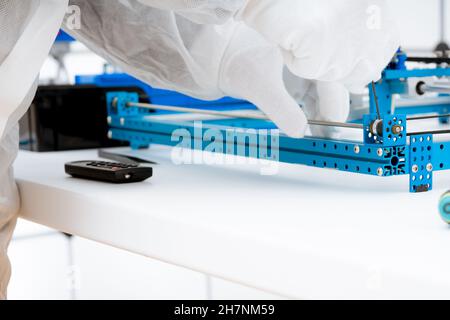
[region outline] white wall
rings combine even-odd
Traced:
[[[431,50],[440,40],[439,32],[440,28],[440,0],[387,0],[397,18],[401,33],[402,46],[409,49]],[[450,18],[450,1],[446,11],[448,16]],[[450,41],[450,29],[446,40]]]

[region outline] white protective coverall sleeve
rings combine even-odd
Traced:
[[[6,290],[10,275],[10,266],[7,256],[7,248],[13,232],[19,207],[19,197],[17,188],[14,181],[12,165],[17,153],[19,144],[18,121],[31,103],[37,84],[36,80],[40,69],[47,56],[63,18],[69,0],[31,0],[27,1],[7,0],[0,0],[0,32],[2,39],[0,46],[0,182],[0,299],[6,299]]]

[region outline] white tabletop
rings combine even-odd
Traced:
[[[450,186],[450,172],[435,173],[435,191],[423,194],[409,194],[407,177],[381,178],[280,163],[278,175],[261,176],[261,165],[174,165],[170,160],[168,148],[154,147],[140,153],[160,163],[155,169],[155,176],[147,182],[129,185],[117,185],[74,179],[65,175],[63,165],[67,161],[96,159],[96,151],[83,151],[39,154],[21,151],[15,167],[23,202],[21,213],[23,218],[66,232],[232,281],[292,298],[450,298],[450,228],[440,220],[437,209],[438,199]]]

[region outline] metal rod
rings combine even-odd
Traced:
[[[226,112],[209,110],[190,108],[170,106],[166,106],[150,104],[142,103],[130,103],[126,104],[131,107],[137,107],[155,110],[178,112],[199,114],[215,116],[231,118],[243,118],[247,119],[260,120],[271,121],[267,116],[263,114],[253,113],[244,113],[240,111],[234,112]],[[315,120],[309,120],[308,123],[309,125],[320,126],[339,127],[346,128],[359,129],[363,129],[363,124],[346,123]]]
[[[446,134],[450,134],[450,130],[438,130],[436,131],[428,131],[418,132],[408,133],[407,136],[421,135],[430,134],[437,135]]]
[[[423,94],[428,92],[429,93],[443,93],[450,94],[450,88],[449,86],[439,85],[441,86],[435,85],[428,85],[425,83],[421,83],[418,87],[418,91]]]
[[[307,120],[309,125],[318,126],[339,127],[344,128],[359,129],[363,129],[364,127],[362,124],[352,123],[333,122],[327,121],[311,120]]]
[[[251,113],[235,112],[226,112],[210,110],[190,108],[170,106],[157,105],[153,104],[139,103],[128,103],[128,106],[144,108],[154,110],[166,111],[187,113],[200,114],[204,115],[217,116],[231,118],[244,118],[258,120],[269,120],[266,116],[262,114],[255,113],[249,114]]]
[[[429,64],[441,64],[445,63],[449,64],[450,62],[450,58],[446,57],[409,57],[408,56],[407,61],[412,62],[417,62]]]
[[[450,117],[450,114],[444,114],[440,115],[429,115],[413,117],[407,118],[408,121],[422,120],[431,119],[443,118]]]
[[[381,120],[381,115],[380,111],[378,98],[377,96],[375,82],[372,81],[372,89],[374,97],[376,108],[378,119],[379,120]]]

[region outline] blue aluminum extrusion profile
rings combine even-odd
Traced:
[[[310,138],[296,139],[281,135],[278,142],[279,158],[270,157],[266,160],[278,160],[282,162],[301,164],[322,168],[326,168],[371,175],[387,176],[404,174],[407,161],[405,149],[401,147],[383,147],[375,145],[365,145],[360,142]],[[111,136],[114,139],[132,142],[134,147],[141,148],[153,143],[174,146],[178,144],[178,140],[172,141],[173,133],[181,129],[186,130],[192,138],[202,142],[195,145],[193,141],[189,144],[199,150],[205,150],[209,143],[202,138],[209,129],[219,129],[225,137],[227,128],[204,123],[197,133],[195,124],[189,123],[172,123],[165,121],[150,120],[139,117],[129,117],[125,122],[120,116],[110,118]],[[260,141],[250,133],[245,132],[240,134],[249,141],[258,141],[253,147],[259,148]],[[250,152],[247,143],[245,152],[229,152],[229,154],[244,156],[248,156]],[[224,144],[222,150],[228,150],[233,147],[238,143]],[[258,158],[266,158],[259,156]]]

